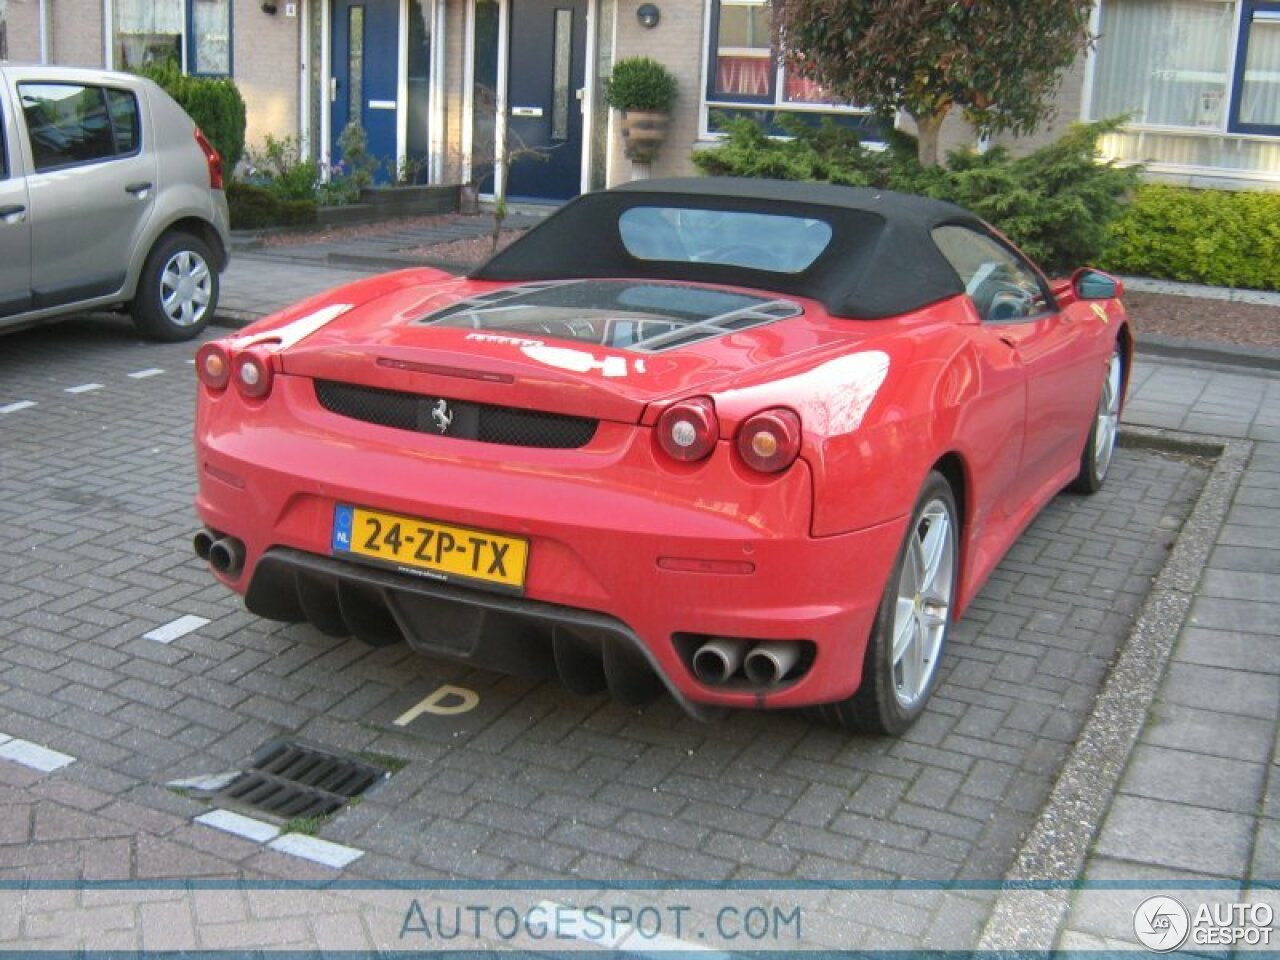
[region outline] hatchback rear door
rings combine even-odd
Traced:
[[[145,105],[134,89],[48,78],[48,74],[34,71],[13,84],[20,104],[33,168],[28,178],[32,239],[31,281],[34,302],[38,310],[112,295],[123,287],[134,249],[153,210],[157,184],[155,149],[148,143]]]
[[[0,325],[6,319],[29,309],[31,298],[30,273],[30,223],[25,168],[18,146],[18,127],[4,72],[0,70]]]

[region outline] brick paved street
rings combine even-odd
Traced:
[[[0,761],[0,802],[6,806],[0,877],[105,879],[263,875],[299,879],[334,876],[336,871],[191,823],[209,805],[165,787],[171,781],[240,769],[263,742],[286,733],[332,748],[394,756],[408,762],[385,785],[320,829],[320,838],[364,851],[341,875],[374,879],[546,880],[1000,879],[1037,814],[1147,591],[1203,482],[1205,465],[1144,450],[1121,450],[1105,492],[1096,498],[1060,497],[1023,537],[955,632],[942,685],[928,715],[901,741],[850,737],[793,715],[735,714],[711,725],[690,721],[668,700],[644,710],[417,657],[401,647],[380,650],[254,619],[190,556],[192,345],[141,345],[125,322],[106,318],[8,337],[0,364],[1,406],[35,403],[0,416],[0,484],[8,548],[0,564],[0,733],[74,756],[76,762],[46,776]],[[924,909],[856,924],[879,945],[908,946],[981,929],[992,897],[979,891],[936,915]],[[393,720],[445,682],[479,692],[480,707],[457,717],[424,715],[400,729]],[[190,614],[209,622],[165,645],[142,635]]]
[[[1141,448],[1119,450],[1108,488],[1097,498],[1060,497],[1023,536],[954,633],[941,688],[926,718],[901,741],[849,737],[794,715],[736,714],[714,724],[695,724],[665,700],[641,712],[538,685],[255,620],[191,558],[190,346],[141,344],[125,319],[102,317],[7,337],[0,361],[0,508],[8,541],[0,581],[0,886],[5,879],[138,880],[275,877],[289,880],[662,881],[968,881],[1058,875],[1037,860],[1037,846],[1071,844],[1057,809],[1082,747],[1100,720],[1093,701],[1188,516],[1213,462]],[[1280,661],[1272,645],[1280,534],[1276,482],[1280,379],[1146,361],[1136,367],[1127,421],[1243,442],[1221,507],[1195,569],[1175,573],[1172,663],[1165,679],[1147,673],[1155,701],[1131,757],[1119,766],[1069,877],[1263,880],[1280,875],[1276,730]],[[246,839],[194,822],[210,804],[168,783],[241,770],[261,744],[281,735],[406,763],[388,782],[309,836]],[[891,910],[837,910],[840,946],[898,947],[975,944],[997,945],[1010,896],[971,887],[958,896],[898,895]],[[152,903],[127,922],[107,907],[94,947],[314,946],[322,935],[314,927],[213,922]],[[356,274],[310,263],[242,256],[227,301],[244,316]],[[1043,933],[1066,947],[1127,947],[1128,900],[1087,892],[1057,901]],[[478,692],[474,712],[394,722],[444,683]],[[53,897],[48,913],[0,923],[0,942],[53,942],[65,902]]]

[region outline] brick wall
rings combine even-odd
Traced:
[[[104,66],[104,17],[101,0],[83,0],[79,3],[49,1],[50,60],[60,65],[98,67]],[[37,21],[36,54],[38,59],[38,5],[35,0],[25,3],[30,8]]]
[[[672,112],[667,141],[648,173],[653,177],[690,175],[695,172],[690,157],[699,132],[699,116],[701,99],[705,4],[702,0],[677,0],[660,4],[662,20],[652,29],[643,28],[635,17],[635,3],[620,3],[618,9],[615,57],[648,56],[664,64],[677,77],[679,94]],[[630,180],[642,173],[622,152],[619,134],[610,137],[609,185]],[[615,115],[612,125],[616,130],[619,121]]]
[[[299,96],[301,49],[301,17],[288,18],[284,14],[285,4],[280,2],[275,16],[262,12],[260,0],[233,0],[233,68],[234,78],[246,102],[247,122],[246,142],[251,147],[260,146],[268,132],[277,137],[298,136],[300,132]],[[318,2],[312,8],[318,14]]]
[[[35,0],[8,0],[5,16],[8,59],[15,61],[39,62],[40,56],[39,23],[38,6]]]
[[[1022,155],[1053,142],[1063,133],[1068,125],[1082,119],[1084,83],[1087,70],[1087,57],[1081,54],[1071,68],[1063,74],[1062,81],[1054,101],[1055,113],[1032,134],[1020,137],[1004,134],[994,138],[994,142],[1007,146],[1014,155]]]

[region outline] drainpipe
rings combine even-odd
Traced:
[[[39,24],[40,58],[42,64],[48,64],[50,60],[50,42],[48,24],[48,0],[39,0]]]

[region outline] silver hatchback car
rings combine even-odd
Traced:
[[[183,109],[155,83],[137,76],[103,71],[0,63],[0,331],[29,326],[76,312],[127,305],[139,330],[151,338],[173,341],[194,337],[206,326],[217,305],[220,275],[228,261],[229,237],[221,158]]]

